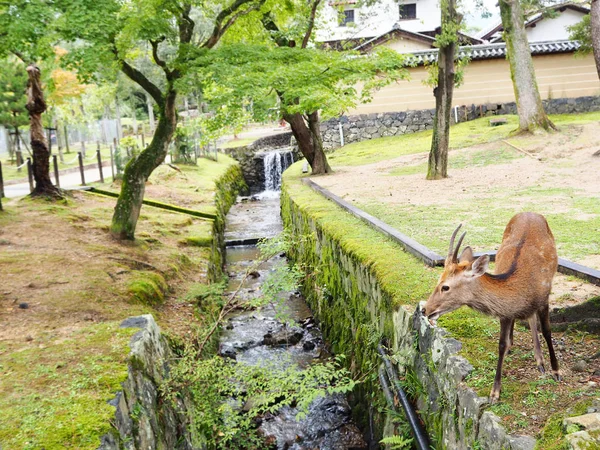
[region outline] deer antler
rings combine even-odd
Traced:
[[[453,262],[457,263],[458,261],[458,253],[462,244],[464,238],[466,234],[466,232],[463,232],[463,233],[459,239],[458,243],[455,248],[454,250],[453,257]]]
[[[454,231],[451,237],[449,247],[448,254],[446,260],[450,263],[453,259],[453,254],[454,244],[455,238],[458,232],[462,225],[463,224],[459,224],[459,225]]]
[[[447,263],[454,263],[458,261],[458,252],[465,236],[466,232],[463,233],[459,239],[457,246],[454,249],[454,243],[456,236],[458,232],[462,226],[462,224],[458,224],[460,225],[456,228],[451,237],[449,246],[448,255],[446,259]]]

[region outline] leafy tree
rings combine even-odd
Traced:
[[[303,155],[311,166],[313,174],[327,173],[331,171],[324,152],[320,130],[320,116],[326,118],[338,116],[362,101],[369,101],[373,91],[395,80],[406,78],[409,74],[404,68],[405,57],[389,49],[381,48],[371,55],[360,55],[354,52],[336,52],[292,45],[291,31],[288,35],[280,31],[274,42],[269,39],[262,45],[234,44],[224,45],[205,59],[198,60],[197,65],[201,67],[199,83],[203,84],[205,98],[217,104],[236,105],[240,108],[252,101],[254,115],[265,115],[268,104],[260,101],[275,93],[279,99],[279,110],[284,119],[289,123]],[[357,87],[359,82],[362,87],[359,93]]]
[[[28,124],[29,120],[25,106],[27,102],[26,90],[27,82],[27,77],[24,65],[15,60],[15,58],[10,58],[1,63],[4,68],[0,73],[0,125],[15,132],[15,139],[18,139],[19,133],[19,128]],[[12,155],[13,150],[11,145],[9,149],[10,154]]]
[[[590,14],[585,16],[579,23],[569,27],[570,35],[570,39],[579,41],[582,45],[578,51],[579,54],[588,54],[593,53],[598,74],[600,78],[600,1],[596,0],[592,0],[591,5]]]
[[[438,70],[437,77],[437,85],[434,90],[436,105],[433,127],[432,143],[429,155],[427,179],[439,179],[447,177],[447,170],[450,126],[453,92],[456,81],[455,58],[460,27],[462,16],[457,13],[455,0],[442,0],[440,5],[441,13],[441,33],[436,36],[436,44],[439,48],[437,66]]]
[[[519,132],[535,132],[539,130],[545,130],[556,129],[555,125],[551,122],[544,111],[539,92],[536,79],[528,41],[525,28],[523,11],[520,0],[499,0],[502,23],[506,45],[507,56],[509,63],[519,118]]]
[[[203,53],[211,50],[240,16],[247,15],[260,8],[266,0],[215,0],[201,3],[189,0],[134,0],[127,2],[112,0],[59,0],[42,5],[45,10],[52,9],[52,31],[58,40],[66,44],[69,52],[64,59],[72,67],[77,68],[80,77],[91,79],[98,73],[119,70],[150,95],[156,104],[159,118],[155,133],[147,148],[129,162],[125,168],[121,190],[112,220],[111,233],[117,239],[133,239],[142,203],[146,181],[154,169],[163,162],[177,124],[176,100],[178,95],[186,89],[185,79],[188,73],[188,59],[193,51]]]

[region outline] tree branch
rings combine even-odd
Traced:
[[[273,20],[269,11],[263,15],[261,21],[264,28],[268,31],[272,33],[272,38],[275,43],[280,47],[295,47],[295,42],[280,34],[276,36],[276,34],[280,33],[280,30]]]
[[[255,0],[236,0],[231,6],[222,10],[217,16],[212,34],[201,47],[210,48],[214,47],[218,42],[225,32],[235,21],[240,16],[249,13],[264,4],[265,0],[261,0],[256,4],[240,12],[241,7]],[[233,14],[226,23],[223,27],[222,25],[226,18]]]
[[[314,26],[317,9],[322,0],[314,0],[311,10],[308,27],[303,39],[301,48],[306,48],[310,39]]]
[[[124,60],[119,58],[115,49],[114,52],[124,74],[141,87],[150,95],[159,106],[161,108],[163,108],[165,101],[164,96],[160,89],[152,82],[140,71],[128,63]]]
[[[187,5],[181,12],[181,16],[178,20],[179,34],[180,42],[184,44],[191,42],[195,25],[195,23],[190,16],[191,9],[191,5]]]
[[[172,71],[168,67],[165,61],[161,59],[158,55],[158,45],[166,39],[163,37],[157,40],[149,40],[152,47],[152,55],[155,62],[158,66],[162,68],[168,79],[172,75]]]

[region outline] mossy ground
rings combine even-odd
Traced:
[[[559,255],[580,262],[600,262],[593,255],[600,255],[600,243],[596,237],[600,226],[600,207],[595,196],[575,179],[565,183],[558,177],[549,176],[531,184],[514,183],[510,188],[472,188],[472,178],[462,178],[461,169],[484,168],[491,169],[530,158],[506,144],[503,139],[538,156],[549,146],[589,152],[598,143],[592,128],[600,119],[600,112],[575,115],[559,115],[550,118],[563,130],[548,137],[538,136],[512,136],[511,132],[517,125],[517,117],[508,116],[508,125],[490,128],[487,118],[452,126],[451,133],[450,171],[458,181],[462,180],[465,191],[477,189],[474,195],[463,198],[457,195],[450,197],[440,190],[435,195],[424,187],[412,191],[410,202],[389,200],[410,181],[394,189],[392,181],[426,174],[425,160],[431,141],[431,131],[352,144],[335,151],[329,158],[337,175],[312,178],[318,183],[441,254],[445,255],[448,238],[458,223],[466,224],[468,244],[479,250],[492,250],[497,248],[507,221],[518,211],[533,210],[546,215],[556,239]],[[578,374],[571,371],[571,365],[576,361],[597,352],[600,347],[598,336],[572,329],[562,333],[554,333],[555,340],[565,343],[559,359],[565,380],[559,384],[538,374],[533,358],[530,331],[518,324],[515,331],[515,345],[504,366],[502,402],[494,408],[510,431],[538,434],[550,416],[578,405],[597,393],[589,383],[591,372]],[[297,164],[286,172],[286,179],[295,201],[348,249],[352,250],[372,267],[380,268],[382,286],[394,293],[394,304],[416,303],[427,298],[440,271],[430,269],[417,262],[405,262],[402,258],[412,259],[392,243],[386,243],[383,236],[371,236],[367,226],[335,206],[299,182],[300,172]],[[466,309],[462,309],[440,319],[439,323],[463,343],[462,353],[476,368],[467,382],[482,395],[488,395],[492,385],[496,366],[499,326],[497,321]],[[540,163],[552,171],[572,163],[555,154]],[[384,180],[391,187],[371,191],[371,179]],[[399,165],[386,162],[395,158],[404,162]],[[543,352],[548,366],[547,349],[542,341]],[[424,202],[413,201],[412,196],[428,200]],[[587,125],[587,134],[580,132]],[[359,171],[363,165],[370,168]]]
[[[115,409],[106,402],[115,395],[126,375],[129,337],[134,330],[119,330],[118,325],[126,317],[147,313],[153,313],[163,330],[175,337],[187,336],[197,326],[196,315],[202,314],[193,301],[179,301],[190,286],[207,283],[212,248],[184,244],[189,239],[198,242],[212,240],[213,222],[148,206],[142,208],[135,243],[119,243],[110,237],[108,231],[115,199],[98,195],[77,192],[65,201],[53,203],[42,200],[21,199],[4,202],[5,211],[0,214],[0,272],[3,276],[0,291],[0,414],[0,445],[4,448],[58,449],[63,448],[92,449],[98,447],[100,436],[109,430]],[[181,166],[181,172],[160,167],[146,193],[160,201],[202,210],[226,210],[228,205],[217,205],[216,181],[239,172],[234,161],[219,154],[219,163],[201,159],[197,168]]]

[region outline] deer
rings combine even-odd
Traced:
[[[553,376],[557,381],[561,380],[558,363],[553,346],[550,326],[548,301],[558,261],[554,237],[544,216],[530,212],[515,214],[506,226],[495,260],[495,274],[487,273],[490,256],[485,254],[475,259],[472,249],[468,246],[459,254],[459,249],[467,232],[462,234],[454,249],[454,241],[462,224],[457,227],[451,236],[449,249],[439,281],[426,303],[423,311],[433,326],[441,315],[449,313],[465,305],[484,314],[500,319],[499,353],[494,383],[490,396],[490,403],[496,403],[500,397],[503,360],[513,344],[514,323],[516,319],[528,320],[533,339],[535,361],[541,373],[546,374],[538,333],[538,321],[548,348]]]

